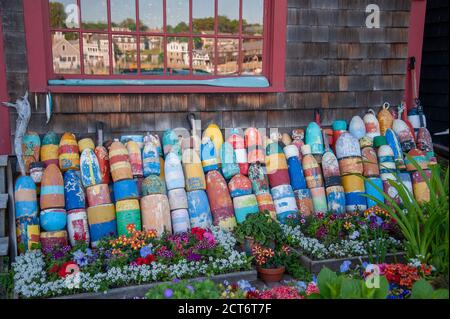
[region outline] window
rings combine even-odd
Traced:
[[[284,43],[275,50],[274,44],[279,37],[284,42],[286,29],[285,18],[287,13],[286,0],[37,0],[43,13],[43,35],[46,57],[46,73],[46,81],[59,80],[165,80],[203,80],[244,77],[249,79],[262,76],[268,79],[273,89],[281,90],[285,83],[274,85],[275,81],[284,81],[284,74],[277,79],[273,61],[278,55],[284,65]],[[24,0],[25,18],[26,26],[34,20],[27,16],[31,11],[26,7],[36,7],[32,0]],[[26,29],[27,41],[36,43]],[[284,4],[284,12],[280,12],[279,3]],[[277,15],[281,25],[277,26]]]

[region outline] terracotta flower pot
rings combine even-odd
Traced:
[[[261,267],[257,267],[258,277],[262,280],[267,283],[272,282],[278,282],[282,280],[285,270],[285,266],[273,269],[266,269]]]

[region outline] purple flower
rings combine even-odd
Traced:
[[[187,285],[186,288],[190,290],[192,292],[196,291],[195,290],[193,286],[191,285]]]
[[[77,251],[73,253],[73,257],[75,262],[76,262],[78,266],[83,267],[89,264],[88,259],[88,258],[86,254],[80,250],[77,250]]]
[[[174,283],[179,283],[181,280],[177,278],[175,278],[171,281]]]
[[[351,261],[347,260],[343,262],[340,267],[340,272],[343,273],[347,272],[350,269]]]
[[[173,290],[172,290],[169,288],[167,288],[164,292],[164,297],[168,299],[172,297],[173,295]]]
[[[189,262],[196,261],[200,261],[201,259],[201,255],[191,252],[190,252],[188,256],[187,255],[187,259]]]
[[[140,255],[142,258],[146,258],[147,256],[152,254],[153,253],[152,248],[152,244],[147,245],[149,246],[145,246],[140,249]]]

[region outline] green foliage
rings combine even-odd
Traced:
[[[449,299],[449,290],[447,289],[440,289],[434,290],[432,286],[424,279],[422,279],[414,283],[412,290],[411,297],[413,299]]]
[[[389,292],[389,284],[387,280],[384,276],[380,276],[380,284],[378,288],[369,288],[364,280],[360,279],[351,278],[346,275],[339,275],[327,268],[323,268],[317,278],[317,285],[320,293],[308,296],[309,299],[385,299]]]
[[[286,272],[293,278],[300,281],[308,282],[312,281],[312,277],[311,273],[307,272],[309,271],[299,263],[299,258],[296,254],[292,254],[287,257],[285,264]]]
[[[413,195],[398,177],[394,180],[389,180],[389,182],[397,191],[403,205],[399,205],[371,181],[369,179],[362,177],[383,195],[387,204],[369,195],[365,196],[375,201],[382,208],[389,212],[390,216],[395,219],[405,239],[405,247],[409,258],[419,258],[424,264],[433,264],[440,273],[448,273],[448,249],[449,225],[448,188],[449,176],[448,167],[443,178],[443,173],[438,165],[430,166],[431,174],[431,178],[427,177],[423,169],[422,170],[415,160],[406,154],[408,160],[413,164],[428,186],[430,194],[430,200],[426,203],[418,202]]]
[[[239,242],[243,243],[246,237],[250,237],[254,239],[255,243],[265,246],[269,246],[271,242],[281,243],[283,239],[283,232],[281,227],[278,221],[273,220],[268,212],[262,213],[249,215],[244,222],[238,225],[235,229],[235,237]]]
[[[8,271],[0,272],[0,299],[9,298],[13,298],[14,288],[14,272],[11,270]],[[3,266],[8,265],[9,263],[8,257],[4,257],[3,264]]]

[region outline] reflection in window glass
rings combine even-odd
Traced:
[[[140,37],[140,45],[141,73],[144,75],[164,75],[164,38],[155,36]]]
[[[226,34],[239,34],[239,0],[218,0],[218,17],[219,33]]]
[[[168,33],[182,33],[189,32],[189,0],[166,0],[166,8],[167,30]]]
[[[215,29],[215,23],[214,19],[215,15],[215,0],[193,0],[193,16],[192,20],[193,26],[193,32],[195,33],[208,34],[212,34]]]
[[[94,1],[90,0],[81,0],[81,10],[82,26],[84,29],[95,30],[108,30],[107,13],[107,0],[98,0]]]
[[[169,37],[167,45],[167,66],[169,74],[174,75],[188,75],[190,66],[189,42],[189,38],[181,37]]]
[[[52,32],[52,44],[53,66],[54,72],[58,74],[80,74],[81,67],[80,58],[80,48],[79,37],[78,33],[74,32]]]
[[[163,32],[163,0],[139,0],[139,11],[140,27],[140,31],[151,32]]]
[[[263,64],[262,60],[263,50],[263,39],[244,39],[242,45],[242,50],[241,61],[242,59],[241,71],[243,75],[258,75],[262,73],[262,68]]]
[[[197,37],[193,39],[193,44],[192,65],[194,74],[199,75],[210,75],[214,74],[214,62],[215,38],[203,38]]]
[[[83,36],[83,45],[84,67],[84,72],[87,74],[98,74],[102,75],[109,74],[110,59],[109,58],[109,42],[107,34],[102,34],[84,33]]]
[[[76,0],[49,0],[49,6],[50,26],[53,28],[79,28],[79,12]]]
[[[219,75],[233,75],[238,73],[238,61],[239,43],[239,39],[234,39],[220,38],[217,43],[218,49],[218,60],[217,71]]]
[[[259,35],[259,36],[263,34],[263,24],[264,4],[264,0],[243,0],[242,18],[243,20],[243,33],[247,35]]]
[[[135,36],[114,35],[112,38],[113,44],[113,74],[137,74],[137,41]]]
[[[111,14],[111,23],[112,31],[126,31],[124,32],[136,31],[136,15],[135,0],[110,0]]]

